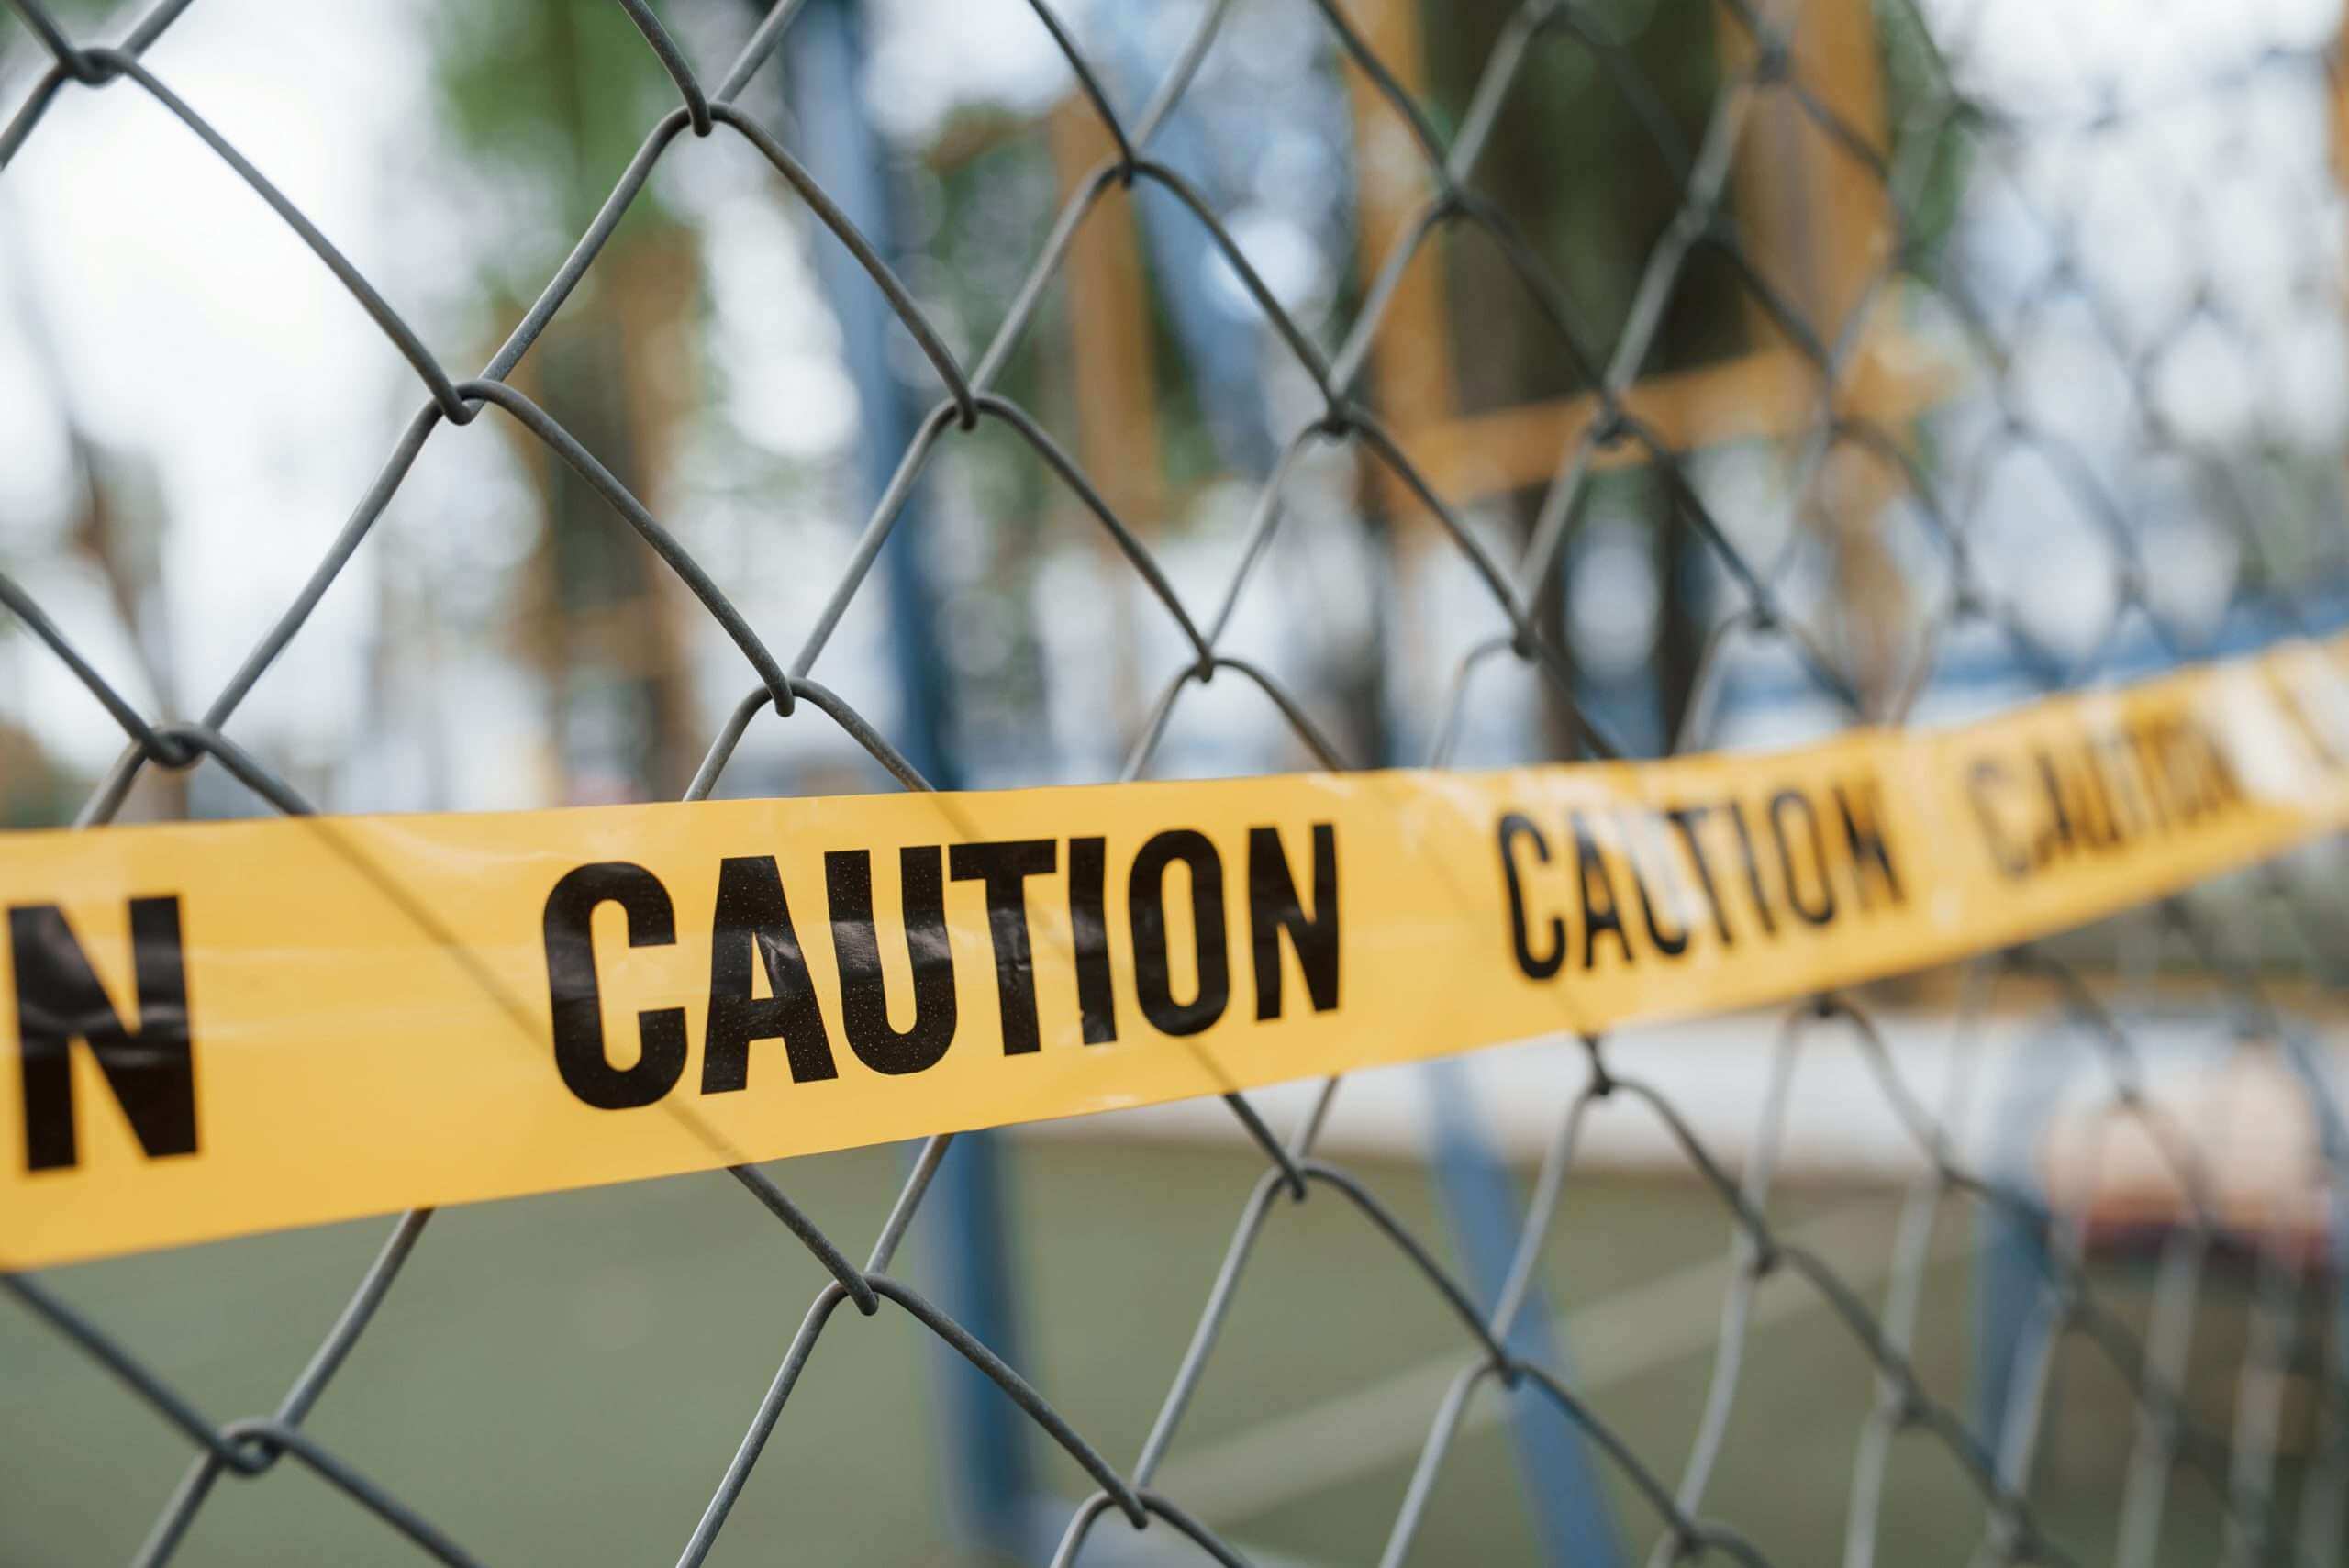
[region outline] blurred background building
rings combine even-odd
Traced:
[[[2337,558],[2343,354],[2323,0],[2234,6],[1943,3],[1886,10],[1818,0],[1800,71],[1882,140],[1914,204],[1897,238],[1883,193],[1815,124],[1782,108],[1746,143],[1728,205],[1742,247],[1698,247],[1633,401],[1785,609],[1887,715],[1920,684],[1928,718],[2013,699],[2084,664],[2123,670],[2269,634],[2266,586],[2309,593]],[[406,368],[294,238],[160,108],[87,100],[25,150],[0,195],[0,560],[106,671],[164,712],[198,708],[296,588],[366,484],[408,396]],[[433,445],[303,642],[239,717],[246,740],[333,809],[459,808],[656,797],[679,791],[743,684],[734,651],[570,469],[495,420]],[[161,63],[457,361],[484,359],[582,229],[671,89],[617,8],[567,4],[379,6],[362,17],[262,3],[174,27]],[[808,626],[870,506],[887,394],[918,417],[936,384],[902,330],[876,339],[894,387],[877,386],[823,281],[835,248],[746,147],[670,160],[523,372],[523,384],[653,506],[779,646]],[[1146,537],[1187,604],[1210,606],[1312,390],[1201,227],[1148,184],[1096,210],[1002,380]],[[915,541],[949,749],[972,784],[1112,776],[1186,653],[1178,632],[1035,454],[1000,432],[950,445],[920,485]],[[1065,195],[1112,150],[1042,28],[1002,5],[863,7],[856,78],[838,103],[767,84],[757,111],[805,139],[809,105],[877,128],[875,196],[909,284],[959,353],[985,344]],[[1242,6],[1158,138],[1287,309],[1332,352],[1428,183],[1408,130],[1306,6]],[[1611,345],[1743,34],[1696,0],[1620,0],[1539,44],[1477,174],[1566,287],[1583,342]],[[1272,563],[1234,606],[1227,647],[1275,673],[1351,755],[1422,762],[1460,655],[1505,627],[1404,488],[1342,448],[1302,444]],[[1637,440],[1602,447],[1542,605],[1587,706],[1629,748],[1785,742],[1842,722],[1780,640],[1726,636],[1725,678],[1692,692],[1698,654],[1742,605]],[[1486,231],[1458,225],[1406,271],[1363,385],[1435,485],[1508,559],[1524,550],[1566,438],[1591,417],[1590,379]],[[54,821],[117,750],[107,719],[14,627],[0,634],[9,819]],[[1441,17],[1386,0],[1361,8],[1367,34],[1440,125],[1455,124],[1512,6],[1476,0]],[[1152,766],[1174,775],[1255,772],[1308,762],[1272,707],[1237,681],[1188,695]],[[1821,483],[1791,488],[1817,395],[1794,325],[1826,350],[1851,314],[1852,411],[1911,439],[1939,517],[1865,440],[1839,445]],[[1560,754],[1568,727],[1531,674],[1482,664],[1452,755],[1464,764]],[[755,725],[721,789],[761,794],[878,785],[878,772],[822,725]],[[1073,8],[1114,95],[1138,102],[1193,28],[1195,6]],[[907,692],[879,603],[859,602],[818,673],[894,735]],[[1961,550],[2008,614],[1940,637]],[[699,0],[670,8],[687,39],[739,36],[742,7]],[[1896,238],[1952,286],[1866,285]],[[1955,114],[1920,55],[1933,27],[1968,99]],[[207,770],[193,777],[200,814],[248,809]]]

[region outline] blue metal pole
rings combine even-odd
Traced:
[[[1982,1205],[1976,1226],[1972,1320],[1974,1399],[1976,1429],[1992,1446],[2000,1480],[2019,1485],[2021,1456],[2008,1442],[2019,1371],[2038,1362],[2054,1326],[2042,1309],[2054,1265],[2048,1241],[2053,1220],[2033,1160],[2077,1056],[2076,1042],[2059,1036],[2021,1052],[2004,1093],[1995,1128],[1990,1172],[2011,1197],[2037,1206],[2034,1213],[2006,1202]]]
[[[1462,1260],[1476,1296],[1488,1307],[1497,1300],[1513,1260],[1520,1220],[1508,1169],[1489,1137],[1463,1062],[1442,1058],[1422,1069],[1430,1097],[1435,1172]],[[1513,1395],[1511,1433],[1542,1560],[1566,1568],[1614,1568],[1624,1561],[1620,1536],[1600,1475],[1580,1434],[1562,1413],[1536,1393]],[[1531,1290],[1504,1342],[1513,1356],[1540,1364],[1566,1383],[1573,1377],[1565,1348],[1557,1342],[1542,1291]]]
[[[895,255],[894,200],[885,149],[859,96],[867,55],[854,0],[812,0],[787,35],[786,61],[800,156],[807,169],[884,256]],[[936,1177],[925,1207],[935,1287],[941,1306],[1009,1363],[1019,1364],[1002,1145],[990,1134],[962,1134]],[[1026,1425],[998,1388],[952,1351],[940,1349],[941,1461],[955,1529],[971,1546],[1000,1551],[1022,1551],[1032,1485]],[[917,489],[876,562],[902,709],[892,739],[918,770],[941,789],[962,784],[952,742],[951,672],[936,636],[937,606],[925,567],[928,516]],[[841,329],[844,360],[857,391],[861,425],[856,455],[864,503],[876,503],[917,428],[920,413],[890,365],[890,334],[902,329],[878,291],[844,250],[826,235],[815,247],[818,274]]]

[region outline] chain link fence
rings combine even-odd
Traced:
[[[0,601],[118,724],[128,742],[75,822],[110,821],[150,770],[223,769],[272,808],[310,808],[268,758],[237,739],[244,699],[282,661],[442,427],[493,418],[540,443],[607,502],[741,652],[745,689],[685,797],[707,795],[757,723],[835,724],[907,788],[930,787],[893,740],[817,677],[918,480],[944,451],[997,427],[1029,450],[1099,529],[1179,638],[1122,776],[1151,773],[1174,718],[1210,685],[1259,690],[1319,762],[1339,770],[1386,759],[1353,755],[1314,699],[1226,642],[1300,469],[1334,452],[1353,466],[1355,495],[1476,589],[1481,618],[1397,691],[1434,694],[1400,728],[1453,762],[1500,671],[1531,679],[1574,756],[1642,751],[1590,698],[1566,564],[1622,474],[1642,475],[1643,520],[1724,585],[1674,706],[1668,751],[1706,750],[1734,729],[1739,691],[1771,685],[1810,730],[1909,722],[1969,658],[1994,658],[2015,691],[2074,688],[2151,663],[2331,628],[2344,619],[2338,194],[2270,150],[2320,141],[2335,89],[2329,20],[2196,6],[1731,0],[1709,11],[1731,64],[1707,87],[1698,135],[1644,73],[1642,33],[1656,6],[1532,0],[1508,14],[1472,90],[1441,114],[1380,51],[1386,35],[1337,0],[1282,0],[1316,21],[1398,175],[1373,190],[1386,248],[1369,260],[1334,344],[1299,322],[1191,174],[1157,151],[1234,6],[1190,18],[1145,95],[1096,68],[1088,36],[1035,0],[1107,152],[1030,238],[1020,282],[981,352],[961,352],[794,150],[744,106],[803,8],[778,4],[720,72],[704,72],[642,0],[621,0],[679,102],[647,134],[593,222],[478,373],[453,373],[362,270],[268,180],[266,149],[240,150],[145,58],[189,6],[166,0],[114,41],[80,35],[38,0],[10,7],[50,63],[0,131],[1,166],[73,95],[144,95],[200,138],[349,290],[414,370],[423,400],[306,584],[228,682],[188,721],[132,701],[26,592],[0,576]],[[1096,1489],[1071,1511],[1055,1561],[1116,1552],[1107,1536],[1186,1539],[1215,1562],[1249,1558],[1160,1479],[1178,1458],[1186,1412],[1255,1256],[1331,1208],[1377,1233],[1458,1321],[1460,1371],[1438,1402],[1408,1487],[1395,1500],[1383,1562],[1407,1560],[1459,1435],[1478,1403],[1524,1397],[1554,1405],[1619,1497],[1651,1563],[1774,1558],[1709,1506],[1761,1302],[1806,1292],[1824,1307],[1879,1396],[1855,1442],[1848,1488],[1807,1505],[1847,1517],[1846,1562],[1880,1553],[1887,1470],[1922,1448],[1976,1499],[1967,1538],[1943,1544],[1977,1562],[2075,1562],[2082,1549],[2035,1502],[2035,1455],[2062,1378],[2081,1357],[2119,1379],[2128,1417],[2099,1440],[2128,1451],[2125,1485],[2104,1528],[2117,1561],[2147,1563],[2188,1509],[2216,1519],[2229,1562],[2342,1562],[2349,1496],[2349,1370],[2343,1369],[2336,1230],[2349,1173],[2320,1014],[2344,957],[2335,847],[2324,847],[2079,936],[1985,958],[1954,992],[1946,1082],[1913,1083],[1868,995],[1820,996],[1788,1011],[1742,1168],[1711,1147],[1642,1061],[1594,1038],[1579,1086],[1564,1086],[1505,1282],[1487,1296],[1360,1175],[1316,1152],[1339,1083],[1284,1137],[1231,1096],[1263,1179],[1247,1199],[1139,1453],[1106,1454],[1034,1384],[894,1272],[951,1140],[934,1139],[874,1238],[841,1238],[789,1196],[790,1167],[737,1169],[740,1183],[829,1273],[760,1396],[744,1383],[749,1421],[678,1561],[701,1563],[724,1538],[771,1434],[792,1418],[795,1389],[849,1308],[912,1318],[998,1386]],[[765,640],[727,589],[589,447],[513,383],[659,166],[720,137],[749,145],[852,260],[934,373],[934,398],[820,610],[785,652]],[[1091,214],[1152,187],[1218,254],[1307,390],[1228,571],[1207,601],[1177,592],[1149,520],[1110,499],[1127,476],[1089,473],[1026,406],[999,391]],[[1517,1347],[1546,1244],[1578,1188],[1585,1130],[1602,1118],[1642,1118],[1718,1204],[1732,1260],[1703,1411],[1673,1452],[1629,1442],[1566,1368]],[[476,1561],[414,1491],[394,1492],[314,1436],[306,1424],[417,1249],[430,1245],[426,1212],[404,1215],[282,1402],[267,1415],[220,1420],[68,1296],[28,1273],[2,1284],[79,1354],[135,1392],[194,1457],[138,1555],[161,1563],[228,1483],[257,1483],[290,1461],[404,1536],[423,1556]],[[1470,514],[1418,450],[1444,434],[1414,400],[1426,345],[1398,340],[1431,257],[1467,238],[1542,335],[1526,350],[1574,389],[1517,538]],[[1529,62],[1560,50],[1670,173],[1631,288],[1598,327],[1559,261],[1490,191],[1542,171],[1486,166],[1496,128],[1529,87]],[[1902,1219],[1881,1294],[1847,1279],[1775,1212],[1799,1062],[1840,1040],[1912,1147]],[[2147,1044],[2148,977],[2190,980],[2191,1006],[2165,1028],[2220,1059],[2257,1060],[2294,1083],[2310,1150],[2263,1194],[2248,1197],[2210,1106],[2170,1094]],[[1985,1145],[1969,1038],[2019,1008],[2073,1080],[2093,1081],[2070,1153],[2054,1172],[1976,1156]],[[1985,1345],[1991,1397],[1933,1386],[1914,1358],[1932,1241],[1953,1212],[1979,1227],[1979,1268],[2020,1267],[2019,1310]],[[1678,402],[1658,363],[1704,268],[1767,341],[1767,373]],[[2137,1226],[2152,1262],[2150,1314],[2115,1307],[2095,1260],[2110,1237],[2099,1176],[2125,1146],[2142,1151],[2159,1218]],[[2253,1324],[2229,1413],[2215,1421],[2188,1396],[2198,1308],[2221,1268],[2247,1261]],[[1890,116],[1855,117],[1846,79],[1813,41],[1858,37]],[[2142,34],[2133,71],[2098,74],[2065,30]],[[1809,206],[1742,196],[1743,169],[1808,172]],[[1440,468],[1453,473],[1501,428],[1455,422]],[[2176,127],[2185,151],[2145,158],[2132,137]],[[2280,131],[2263,84],[2288,85]]]

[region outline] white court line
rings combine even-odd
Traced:
[[[1433,1415],[1466,1359],[1454,1351],[1343,1395],[1264,1421],[1169,1460],[1157,1489],[1183,1500],[1196,1517],[1225,1525],[1256,1517],[1278,1506],[1416,1460]],[[1704,1350],[1715,1341],[1731,1271],[1726,1243],[1720,1255],[1558,1316],[1552,1326],[1557,1341],[1569,1347],[1575,1369],[1571,1389],[1581,1397]],[[1898,1216],[1897,1195],[1852,1205],[1786,1229],[1785,1239],[1817,1252],[1854,1290],[1865,1291],[1888,1277]],[[1791,1281],[1756,1293],[1752,1319],[1756,1328],[1794,1318],[1824,1304],[1818,1293]],[[1503,1418],[1508,1401],[1488,1395],[1473,1402],[1460,1423],[1463,1432],[1490,1427]],[[1928,1262],[1937,1263],[1963,1253],[1973,1243],[1969,1226],[1952,1226],[1936,1237]]]

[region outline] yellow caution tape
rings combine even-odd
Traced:
[[[0,840],[0,898],[9,916],[0,1019],[0,1266],[18,1268],[306,1222],[615,1181],[1240,1089],[1530,1037],[1769,1002],[1909,970],[2070,927],[2270,855],[2349,820],[2349,640],[2296,644],[1950,730],[1859,731],[1803,751],[1626,763],[452,815],[296,819],[17,833]]]

